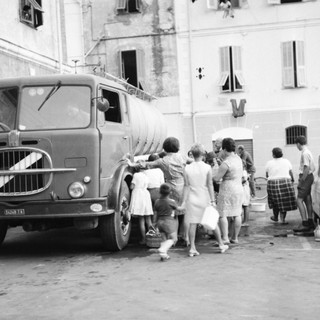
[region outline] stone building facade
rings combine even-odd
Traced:
[[[9,1],[6,6],[3,6],[0,12],[0,78],[8,77],[32,75],[40,75],[70,72],[70,68],[67,65],[67,59],[66,42],[64,18],[64,6],[62,0],[55,1],[27,0]]]

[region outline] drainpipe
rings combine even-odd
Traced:
[[[58,54],[59,72],[60,73],[62,73],[63,68],[62,65],[63,54],[62,53],[62,48],[61,26],[61,17],[60,4],[60,0],[56,1],[56,6],[57,24],[57,28]]]
[[[193,142],[196,142],[197,140],[196,128],[195,117],[196,113],[194,109],[194,102],[193,83],[192,70],[193,66],[192,43],[192,27],[190,13],[190,2],[191,1],[187,0],[187,6],[188,26],[188,37],[189,41],[188,45],[189,57],[189,63],[190,73],[189,71],[190,79],[190,94],[191,108],[192,126],[193,138]]]

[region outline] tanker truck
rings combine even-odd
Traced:
[[[0,80],[0,245],[4,241],[8,228],[21,227],[26,231],[44,231],[52,228],[75,227],[82,230],[97,229],[105,249],[111,251],[119,251],[127,245],[131,230],[131,222],[129,213],[131,172],[124,159],[159,152],[166,135],[166,128],[163,116],[156,107],[152,96],[110,75],[104,77],[88,74],[58,75],[9,78]]]

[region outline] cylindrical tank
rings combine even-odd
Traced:
[[[145,101],[131,95],[128,98],[128,109],[131,126],[132,140],[132,151],[134,156],[154,153],[162,151],[162,144],[165,138],[166,138],[167,130],[164,117],[156,107],[154,101]]]

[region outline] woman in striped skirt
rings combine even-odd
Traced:
[[[289,160],[283,158],[283,153],[281,149],[277,147],[272,149],[273,159],[267,162],[266,167],[266,176],[268,179],[267,187],[268,199],[268,204],[270,209],[273,209],[273,216],[271,216],[271,220],[275,222],[279,222],[279,213],[282,224],[288,224],[285,220],[287,211],[297,210],[297,206],[295,192],[293,184],[294,180],[292,170],[292,166]]]

